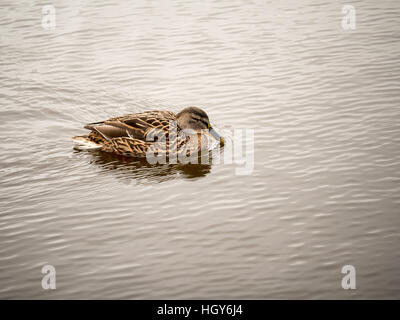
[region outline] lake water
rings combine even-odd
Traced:
[[[3,0],[0,9],[0,140],[0,298],[52,299],[69,298],[131,299],[160,298],[327,299],[400,298],[400,34],[400,1],[350,1],[356,12],[356,30],[342,28],[342,1],[315,0],[289,1],[98,1],[19,1]],[[71,136],[85,133],[84,124],[113,116],[154,109],[179,111],[190,104],[203,108],[219,130],[254,129],[254,169],[248,175],[237,175],[238,164],[216,163],[205,165],[152,166],[95,152],[73,151]],[[356,272],[356,290],[344,290],[341,286],[343,265],[354,265]],[[42,290],[42,267],[49,264],[56,268],[56,290]],[[56,27],[52,30],[42,26],[42,6],[51,4],[56,9]]]

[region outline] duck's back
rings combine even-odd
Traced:
[[[74,137],[73,139],[76,143],[75,148],[82,150],[85,149],[100,149],[107,152],[113,152],[118,154],[134,156],[137,157],[144,156],[149,144],[145,139],[149,131],[163,130],[167,134],[171,121],[176,121],[176,114],[171,111],[162,111],[148,111],[140,113],[129,114],[108,119],[104,121],[88,124],[83,127],[92,131],[87,135]]]

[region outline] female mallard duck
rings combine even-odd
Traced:
[[[175,153],[179,154],[182,153],[189,154],[193,151],[198,152],[207,146],[207,135],[213,137],[223,145],[225,140],[212,128],[207,114],[199,108],[195,107],[189,107],[176,114],[169,111],[150,111],[132,114],[111,118],[105,121],[88,124],[84,127],[92,131],[87,135],[73,137],[77,149],[98,149],[102,151],[130,157],[146,157],[149,150],[156,154],[164,152],[169,155]]]

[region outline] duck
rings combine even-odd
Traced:
[[[90,130],[89,134],[78,136],[72,138],[75,143],[74,148],[78,150],[97,150],[127,157],[141,158],[146,157],[150,154],[158,155],[162,154],[167,156],[184,154],[186,156],[208,148],[209,142],[208,136],[217,141],[221,147],[224,145],[224,138],[219,135],[211,125],[209,118],[206,112],[200,108],[192,106],[188,107],[177,113],[171,111],[161,110],[147,111],[139,113],[135,113],[114,117],[103,121],[86,124],[84,128]]]

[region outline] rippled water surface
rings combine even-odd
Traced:
[[[0,298],[129,298],[307,298],[400,298],[400,66],[400,1],[350,1],[356,10],[356,30],[342,29],[342,1],[314,0],[288,1],[63,1],[20,1],[2,0],[0,8],[0,147]],[[237,164],[212,163],[200,165],[152,166],[142,162],[124,160],[96,152],[73,151],[71,137],[86,132],[82,125],[112,116],[151,109],[179,110],[189,105],[201,106],[218,128],[254,128],[254,171],[248,175],[236,175]],[[41,267],[52,264],[57,271],[57,290],[42,290]],[[341,268],[348,263],[356,267],[357,290],[343,290]],[[56,29],[48,31],[42,27],[42,6],[49,4],[56,8]]]

